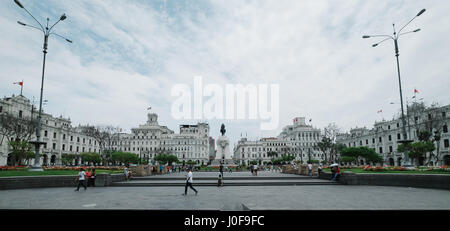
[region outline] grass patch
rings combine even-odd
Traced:
[[[79,171],[67,170],[45,170],[41,172],[31,172],[27,170],[29,169],[24,169],[24,170],[4,171],[0,171],[0,177],[24,176],[40,176],[61,175],[68,175],[77,176]],[[97,170],[96,168],[96,174],[105,173],[123,173],[123,171],[113,170]]]

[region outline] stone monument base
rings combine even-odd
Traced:
[[[231,159],[215,159],[211,162],[210,166],[220,166],[222,164],[224,166],[228,166],[226,167],[233,166],[239,166]]]

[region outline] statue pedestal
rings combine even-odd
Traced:
[[[217,149],[216,158],[212,161],[211,166],[220,166],[221,164],[224,166],[234,166],[236,165],[232,159],[232,156],[230,150],[230,143],[227,137],[223,135],[218,138],[216,142],[217,144]]]

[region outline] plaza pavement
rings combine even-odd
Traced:
[[[192,190],[188,188],[188,195],[183,197],[184,187],[102,187],[88,188],[85,192],[82,187],[79,192],[75,192],[73,188],[52,188],[30,189],[4,190],[0,191],[0,209],[57,209],[70,210],[74,209],[93,210],[106,210],[110,209],[119,210],[211,210],[236,211],[247,210],[450,210],[450,194],[448,190],[400,187],[378,186],[321,185],[273,186],[228,186],[223,187],[195,186],[196,178],[215,173],[200,173],[194,172],[194,187],[200,191],[196,197]],[[260,172],[258,177],[271,176],[284,176],[288,179],[294,176],[277,173]],[[156,176],[161,178],[182,177],[185,173],[177,173],[168,175]],[[237,176],[249,177],[251,173],[231,173]],[[231,175],[227,172],[225,179]]]

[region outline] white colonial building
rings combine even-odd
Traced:
[[[114,150],[120,150],[126,152],[130,152],[139,155],[142,160],[152,161],[155,155],[162,153],[176,155],[181,162],[194,161],[200,164],[207,164],[212,151],[210,145],[214,145],[214,141],[209,135],[210,129],[208,123],[199,123],[195,125],[180,125],[180,133],[176,134],[170,129],[164,126],[158,124],[158,116],[154,113],[149,113],[147,123],[131,129],[131,133],[126,133],[120,132],[113,135],[113,141],[110,148]],[[82,126],[73,127],[69,118],[55,117],[43,111],[41,121],[41,141],[46,143],[41,148],[40,153],[44,155],[39,162],[43,165],[62,165],[61,156],[64,154],[75,154],[74,165],[82,164],[80,154],[84,152],[99,152],[99,146],[97,140],[82,133]],[[6,97],[0,100],[0,113],[6,113],[22,118],[37,118],[38,111],[25,96],[20,95],[18,96]],[[0,134],[0,166],[9,165],[10,152],[7,139],[3,134]],[[36,140],[35,134],[30,141]],[[34,163],[24,163],[31,165]]]
[[[383,157],[383,165],[394,166],[400,166],[404,164],[404,153],[399,153],[397,150],[399,143],[398,141],[403,140],[402,129],[402,121],[400,117],[389,121],[375,122],[373,129],[361,128],[357,128],[351,129],[349,133],[341,134],[337,136],[337,142],[345,145],[348,147],[358,147],[365,146],[373,149]],[[450,134],[448,131],[448,125],[450,122],[450,105],[429,109],[425,109],[420,111],[409,109],[405,116],[407,127],[407,133],[408,139],[415,142],[419,141],[417,130],[426,130],[430,132],[434,140],[435,135],[441,138],[434,142],[437,149],[433,152],[438,154],[437,158],[428,162],[428,155],[420,159],[418,163],[413,163],[416,165],[428,165],[433,166],[450,165],[450,145],[449,147]],[[367,164],[363,160],[359,160],[361,165]],[[418,161],[411,159],[410,157],[410,161]]]
[[[309,160],[317,160],[322,161],[324,160],[323,155],[318,148],[316,148],[317,143],[321,141],[321,130],[313,127],[312,125],[307,125],[304,117],[295,117],[292,125],[285,126],[281,133],[276,137],[264,138],[254,141],[247,140],[247,138],[242,138],[238,142],[234,149],[234,158],[241,164],[243,163],[248,164],[252,161],[256,161],[260,164],[271,161],[271,159],[285,155],[294,155],[296,160],[305,163]],[[274,151],[278,156],[272,156]]]
[[[210,148],[209,125],[206,123],[199,123],[195,125],[180,125],[180,130],[179,134],[175,134],[173,131],[166,127],[158,124],[158,116],[154,113],[150,113],[147,115],[148,119],[146,123],[136,128],[132,128],[130,134],[122,133],[117,135],[118,139],[112,144],[114,145],[113,149],[118,150],[135,153],[143,160],[152,161],[155,156],[159,154],[171,154],[176,155],[181,162],[194,161],[200,164],[205,164],[209,161]]]
[[[41,118],[41,141],[45,143],[41,147],[40,152],[44,156],[39,160],[42,165],[61,165],[61,154],[73,154],[78,155],[83,152],[98,152],[99,147],[96,141],[92,138],[81,133],[81,127],[72,127],[70,119],[71,118],[55,117],[42,111]],[[38,117],[38,109],[29,102],[31,101],[22,95],[14,96],[10,97],[6,97],[0,100],[0,114],[6,113],[20,118],[29,119]],[[10,151],[8,146],[8,142],[4,134],[0,134],[0,166],[8,165],[10,155]],[[73,164],[78,164],[81,158],[76,158]],[[30,141],[36,140],[35,133]],[[24,163],[32,165],[35,162],[31,163]]]

